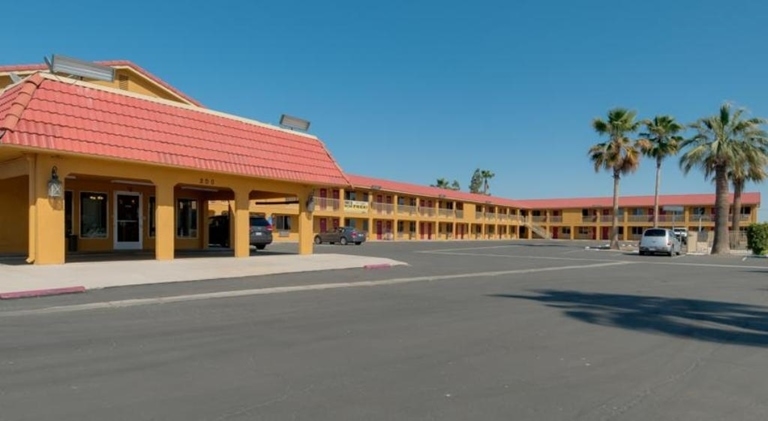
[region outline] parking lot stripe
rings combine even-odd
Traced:
[[[338,283],[331,283],[297,286],[278,287],[230,291],[162,297],[101,302],[75,305],[51,307],[39,309],[0,312],[0,317],[40,315],[86,311],[101,309],[111,309],[150,305],[195,301],[220,298],[228,298],[298,292],[349,288],[383,286],[412,283],[486,277],[570,270],[587,269],[632,264],[632,262],[617,262],[525,269],[468,273],[400,278],[377,281],[365,281]]]

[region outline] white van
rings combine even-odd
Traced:
[[[639,254],[642,255],[659,253],[668,254],[669,256],[680,255],[682,250],[681,242],[673,231],[669,229],[657,228],[652,228],[644,231],[639,246]]]

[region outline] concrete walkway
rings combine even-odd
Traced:
[[[124,286],[242,277],[301,272],[359,268],[377,268],[407,264],[392,259],[338,254],[315,254],[311,255],[294,255],[256,256],[248,258],[218,257],[207,257],[180,259],[168,261],[138,260],[77,263],[49,266],[19,265],[0,265],[0,298],[17,298],[65,293],[81,292],[85,290]]]

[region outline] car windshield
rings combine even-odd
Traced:
[[[649,237],[663,237],[666,235],[666,231],[661,229],[650,229],[646,231],[645,232],[644,236]]]
[[[253,226],[258,226],[265,227],[270,225],[268,221],[264,218],[251,218],[250,223]]]

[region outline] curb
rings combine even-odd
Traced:
[[[392,267],[392,265],[390,264],[385,264],[372,264],[364,265],[363,268],[366,269],[370,270],[371,269],[387,269]]]
[[[4,293],[0,293],[0,300],[4,300],[39,297],[57,295],[84,293],[86,289],[82,286],[72,286],[74,287],[52,288],[48,289],[32,290],[10,292]]]

